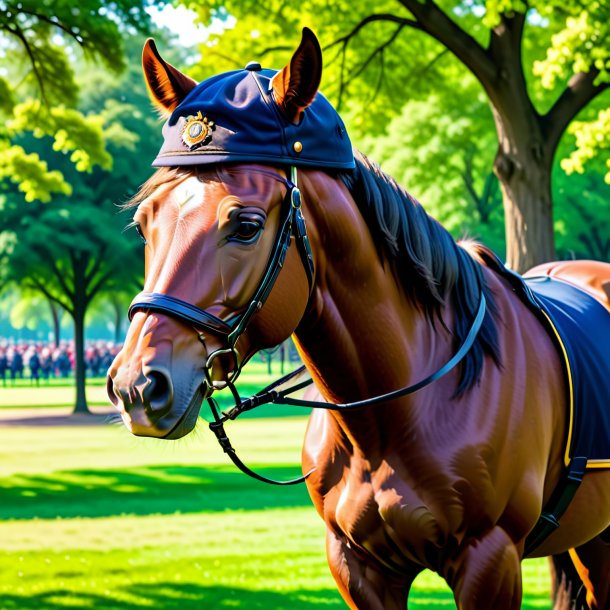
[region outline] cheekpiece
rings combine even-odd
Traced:
[[[304,111],[300,122],[296,125],[286,118],[272,96],[271,80],[277,71],[260,68],[258,64],[251,62],[245,69],[219,74],[199,83],[175,109],[163,128],[164,143],[152,166],[183,166],[243,162],[337,169],[350,169],[355,167],[352,146],[343,121],[325,97],[320,92]]]

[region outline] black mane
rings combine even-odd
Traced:
[[[461,395],[479,381],[485,353],[499,365],[497,329],[493,317],[496,311],[494,301],[483,275],[480,264],[455,242],[448,232],[425,212],[424,208],[389,176],[363,155],[356,153],[356,169],[339,174],[358,206],[378,247],[379,256],[390,261],[405,293],[430,316],[431,320],[440,319],[441,308],[449,303],[455,314],[454,345],[457,350],[466,337],[477,311],[481,288],[487,301],[487,312],[475,343],[461,364],[461,378],[455,395]]]

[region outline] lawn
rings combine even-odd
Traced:
[[[0,421],[0,610],[65,610],[77,608],[132,610],[151,608],[193,610],[224,608],[294,610],[316,607],[332,610],[344,608],[325,563],[323,524],[311,506],[304,487],[276,488],[251,480],[232,468],[203,423],[191,436],[176,442],[136,439],[120,425],[82,425],[47,427],[2,426]],[[307,419],[294,417],[246,419],[231,423],[231,439],[245,461],[270,476],[286,478],[298,475],[301,442]],[[428,573],[417,579],[409,608],[455,608],[450,592],[440,579]],[[526,562],[524,608],[549,608],[548,573],[544,560]],[[38,390],[22,389],[32,397]]]
[[[0,409],[4,408],[69,407],[73,406],[75,398],[74,378],[54,378],[47,381],[40,380],[39,385],[33,385],[30,379],[15,379],[14,384],[8,379],[5,386],[0,385]],[[279,362],[273,363],[271,377],[267,372],[267,364],[253,359],[239,377],[237,385],[241,395],[246,398],[281,376]],[[101,378],[87,379],[87,398],[90,406],[109,406],[106,390],[106,378]],[[305,412],[302,408],[285,406],[281,408],[281,415],[299,415]],[[230,392],[226,391],[218,395],[220,404],[223,408],[229,405],[231,398]],[[274,415],[270,407],[265,407],[260,411],[254,414],[246,414],[254,417],[261,416],[268,417]],[[290,372],[296,365],[287,364],[285,373]],[[279,411],[276,406],[275,412]]]

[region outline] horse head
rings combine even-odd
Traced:
[[[309,239],[301,212],[296,167],[320,166],[339,168],[353,166],[352,148],[340,118],[318,91],[321,74],[321,53],[318,40],[307,28],[289,64],[279,72],[264,69],[252,61],[245,69],[222,74],[198,84],[162,59],[151,39],[144,45],[143,72],[154,104],[167,120],[164,129],[164,143],[154,165],[160,168],[134,199],[134,224],[145,242],[145,290],[135,298],[130,310],[130,324],[124,345],[108,372],[108,393],[130,430],[137,435],[171,438],[182,437],[194,427],[203,398],[235,378],[247,360],[258,350],[283,342],[297,327],[307,306],[313,283],[313,265]]]

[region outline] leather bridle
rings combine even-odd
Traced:
[[[312,253],[301,208],[302,202],[300,190],[297,185],[297,167],[290,167],[290,180],[278,174],[275,176],[287,186],[287,192],[281,205],[279,228],[261,281],[245,310],[226,321],[185,301],[169,295],[151,292],[142,292],[136,296],[129,309],[128,315],[130,322],[136,312],[141,311],[161,313],[177,319],[196,330],[200,341],[204,342],[206,332],[222,339],[222,346],[208,355],[204,365],[205,383],[208,387],[208,395],[212,390],[225,388],[237,378],[241,370],[244,360],[237,351],[236,344],[247,328],[254,315],[262,308],[273,288],[283,266],[293,236],[296,242],[307,277],[310,294],[313,286],[314,266]],[[234,365],[223,382],[213,382],[213,363],[221,355],[231,355]]]
[[[183,300],[161,293],[142,292],[136,296],[129,309],[128,315],[130,322],[137,311],[162,313],[179,320],[195,330],[203,344],[206,332],[222,339],[223,345],[207,356],[204,369],[205,396],[215,420],[209,424],[224,451],[242,472],[258,480],[275,485],[290,485],[304,481],[312,473],[287,481],[277,481],[254,472],[239,459],[224,430],[224,423],[235,419],[241,414],[264,404],[287,405],[341,411],[357,409],[396,399],[418,391],[451,371],[466,355],[474,343],[485,317],[486,305],[483,289],[479,286],[480,295],[479,304],[469,332],[456,353],[439,369],[416,383],[385,394],[354,402],[337,404],[292,398],[288,396],[314,382],[310,379],[280,391],[275,389],[304,372],[305,366],[282,378],[248,399],[242,400],[234,384],[245,362],[237,351],[236,344],[255,314],[261,309],[271,292],[284,264],[288,250],[294,237],[308,280],[310,296],[314,283],[314,262],[303,215],[301,194],[297,184],[297,170],[293,165],[290,169],[290,180],[278,175],[279,179],[286,184],[288,190],[281,205],[279,229],[260,283],[248,305],[243,312],[224,320]],[[221,355],[232,355],[234,367],[222,382],[214,382],[213,377],[213,361]],[[229,388],[235,400],[235,406],[226,412],[221,412],[217,402],[212,396],[213,390]]]

